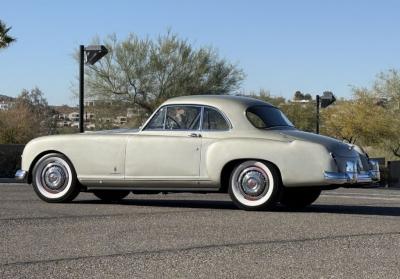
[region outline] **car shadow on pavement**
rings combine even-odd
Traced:
[[[139,206],[167,207],[188,208],[219,209],[230,210],[239,210],[231,201],[211,200],[189,200],[181,199],[183,200],[175,199],[125,199],[117,202],[106,202],[99,200],[77,200],[72,203],[87,204],[109,204]],[[300,213],[330,213],[337,214],[360,215],[396,216],[400,216],[400,207],[371,205],[343,205],[315,204],[302,209],[295,209],[279,206],[269,211],[275,212]]]
[[[88,204],[118,204],[123,205],[142,206],[165,207],[191,208],[217,209],[237,210],[237,208],[231,201],[211,200],[192,200],[164,199],[125,199],[120,201],[114,202],[107,202],[99,200],[79,200],[73,201],[73,203]]]
[[[277,207],[274,211],[285,212],[290,212],[313,213],[330,213],[337,214],[360,215],[366,215],[389,216],[396,216],[394,217],[400,216],[400,207],[387,206],[369,205],[337,205],[319,204],[315,204],[302,209],[292,209],[284,207]]]

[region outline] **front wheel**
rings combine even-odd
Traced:
[[[130,191],[122,190],[95,190],[97,191],[93,191],[93,194],[100,199],[107,202],[119,201],[129,195]]]
[[[285,188],[282,193],[282,195],[280,201],[281,204],[290,208],[296,208],[298,209],[303,208],[310,205],[317,200],[320,195],[321,191],[320,189],[304,189],[298,188],[300,189],[292,188]]]
[[[44,156],[38,160],[33,169],[32,174],[32,183],[34,190],[41,199],[47,202],[67,202],[71,201],[79,194],[80,190],[75,171],[70,161],[64,155],[56,153],[52,153]]]
[[[276,204],[278,195],[280,188],[280,181],[277,169],[271,163],[250,160],[252,161],[246,161],[236,166],[231,175],[229,189],[229,194],[235,205],[244,210],[258,210],[272,207]]]

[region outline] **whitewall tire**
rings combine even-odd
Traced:
[[[35,165],[32,172],[32,185],[39,198],[47,202],[68,202],[73,200],[79,193],[79,184],[77,180],[75,171],[70,161],[64,155],[56,153],[51,153],[40,158]]]
[[[272,207],[276,204],[278,195],[280,188],[280,182],[279,175],[275,167],[270,163],[252,160],[248,160],[236,166],[233,171],[230,178],[229,193],[233,201],[239,208],[247,210],[258,210]]]

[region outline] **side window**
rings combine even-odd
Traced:
[[[167,106],[167,112],[165,126],[165,130],[198,130],[199,128],[201,112],[201,108],[192,106]]]
[[[164,128],[164,123],[166,108],[161,108],[153,117],[149,123],[146,127],[145,130],[159,130]]]
[[[203,130],[229,130],[229,126],[226,120],[225,119],[217,110],[209,108],[204,108],[203,120],[202,127]]]

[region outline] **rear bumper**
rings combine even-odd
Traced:
[[[18,181],[26,181],[27,175],[28,172],[23,170],[17,170],[16,174],[15,175],[15,179]]]
[[[370,167],[370,171],[358,171],[357,162],[351,161],[346,162],[346,172],[332,172],[324,171],[324,178],[326,183],[333,184],[368,184],[378,182],[380,179],[379,162],[372,160],[369,161]]]

